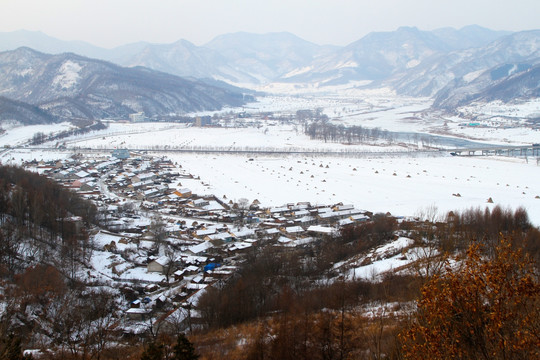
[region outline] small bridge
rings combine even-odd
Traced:
[[[514,146],[495,146],[477,147],[465,148],[451,149],[447,150],[453,155],[462,156],[471,156],[494,155],[508,156],[512,157],[525,156],[540,156],[540,144],[530,144],[532,145]]]

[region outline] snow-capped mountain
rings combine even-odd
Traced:
[[[476,26],[471,26],[458,30],[447,28],[431,31],[422,31],[414,27],[402,27],[395,31],[389,32],[372,32],[361,39],[327,56],[318,59],[303,69],[298,69],[289,76],[284,77],[289,81],[300,82],[317,82],[321,84],[347,83],[352,80],[378,80],[385,79],[395,73],[414,68],[427,59],[437,54],[445,54],[453,50],[485,45],[490,41],[507,33],[505,32],[496,32]]]
[[[436,36],[429,32],[422,32],[415,28],[407,28],[403,27],[394,32],[379,32],[371,33],[359,40],[325,57],[315,60],[304,72],[298,71],[287,79],[291,81],[314,81],[326,83],[345,83],[352,80],[372,80],[383,79],[398,70],[414,66],[434,53],[447,50],[447,48]]]
[[[398,73],[387,79],[384,83],[393,88],[399,93],[415,96],[433,96],[449,84],[460,81],[467,83],[473,80],[484,72],[494,67],[507,64],[527,63],[534,59],[540,57],[540,30],[533,30],[514,33],[498,39],[483,47],[440,53],[426,59],[415,67]]]
[[[203,47],[199,47],[185,40],[180,40],[174,43],[158,45],[154,44],[147,44],[142,47],[131,46],[131,50],[137,51],[129,51],[129,48],[118,48],[109,55],[109,60],[126,67],[142,66],[156,70],[184,77],[207,78],[220,79],[234,83],[252,83],[257,82],[257,79],[251,76],[240,68],[231,67],[226,58],[219,53],[209,48]]]
[[[242,70],[260,81],[273,81],[298,68],[302,68],[317,58],[334,51],[338,47],[328,46],[320,46],[304,40],[292,34],[284,32],[283,33],[255,34],[241,32],[237,33],[219,36],[204,46],[219,53],[227,60],[230,66],[238,70]]]
[[[473,80],[467,81],[462,78],[452,82],[438,92],[434,102],[433,107],[450,111],[464,105],[479,101],[488,102],[495,100],[499,100],[505,103],[518,100],[525,100],[540,96],[540,58],[536,58],[532,63],[506,64],[495,67],[484,72]]]
[[[29,47],[42,52],[54,54],[68,52],[109,61],[125,67],[142,66],[184,77],[209,78],[234,83],[250,83],[254,84],[272,81],[296,68],[309,64],[313,59],[322,54],[326,54],[338,48],[331,46],[320,46],[301,39],[289,33],[252,34],[241,32],[219,36],[203,46],[197,46],[183,39],[170,44],[154,44],[142,42],[129,44],[110,49],[101,48],[82,42],[68,42],[49,37],[41,32],[17,31],[18,32],[0,33],[0,50],[13,50],[21,46]]]
[[[141,111],[150,116],[199,110],[214,110],[226,105],[238,106],[244,103],[242,94],[232,91],[145,68],[125,68],[104,61],[92,59],[69,53],[57,55],[47,55],[28,48],[21,48],[16,50],[0,53],[0,95],[12,100],[21,101],[37,106],[60,118],[127,118],[129,114]]]
[[[49,36],[42,32],[38,31],[19,30],[16,31],[0,33],[0,51],[5,51],[14,50],[20,47],[27,47],[43,53],[56,54],[70,52],[89,57],[94,58],[107,60],[107,57],[111,50],[99,47],[83,41],[65,41]]]
[[[436,29],[431,32],[449,48],[455,50],[461,50],[486,46],[490,43],[504,36],[512,34],[508,31],[495,31],[476,25],[469,25],[460,29],[456,29],[449,27]]]
[[[432,31],[424,31],[409,27],[403,27],[391,32],[373,32],[345,47],[315,45],[289,33],[254,34],[241,32],[219,36],[203,46],[197,46],[185,40],[180,40],[174,43],[157,45],[142,42],[125,45],[110,50],[99,48],[83,42],[63,42],[40,33],[24,31],[0,34],[0,50],[11,50],[21,46],[28,46],[47,53],[72,52],[113,62],[122,66],[142,66],[180,76],[217,79],[233,83],[257,83],[274,81],[307,82],[323,84],[344,83],[350,80],[379,80],[416,66],[434,54],[445,54],[451,51],[482,46],[508,33],[486,29],[478,26],[470,26],[460,29],[445,28]]]

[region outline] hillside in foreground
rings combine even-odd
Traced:
[[[393,218],[389,215],[367,213],[353,221],[340,221],[339,227],[330,227],[334,218],[348,215],[346,207],[324,210],[312,221],[329,221],[313,227],[311,235],[301,233],[302,226],[280,225],[277,218],[287,218],[311,208],[283,209],[263,221],[249,224],[255,208],[242,201],[224,207],[220,214],[229,214],[230,220],[221,219],[218,227],[205,224],[198,206],[209,206],[206,213],[217,212],[218,204],[193,194],[176,206],[179,215],[162,212],[148,200],[143,210],[118,199],[122,186],[106,180],[109,191],[99,196],[92,188],[80,189],[78,195],[38,175],[31,175],[17,168],[2,167],[2,264],[2,287],[3,291],[2,336],[11,345],[9,334],[14,333],[24,348],[36,349],[35,355],[107,358],[121,349],[131,359],[156,347],[166,349],[173,344],[177,334],[185,332],[203,358],[253,358],[261,356],[272,358],[339,358],[340,354],[363,358],[375,352],[390,358],[409,352],[410,343],[396,340],[396,334],[406,330],[406,316],[417,316],[413,304],[424,286],[432,286],[440,275],[450,280],[454,269],[446,275],[448,262],[458,264],[463,253],[470,245],[478,243],[497,271],[508,261],[504,256],[513,256],[509,247],[505,255],[495,250],[501,234],[511,237],[513,246],[524,251],[535,261],[528,266],[538,266],[539,230],[531,226],[524,210],[509,211],[499,208],[453,213],[437,223]],[[517,287],[517,300],[534,307],[539,295],[537,278],[509,269],[503,270],[534,287],[523,295]],[[530,338],[509,336],[525,325],[509,323],[508,341],[525,341],[515,354],[531,354]],[[57,174],[56,180],[73,188],[75,181],[68,179],[59,164],[30,164]],[[151,158],[146,160],[114,161],[107,164],[109,171],[120,164],[145,164],[148,174]],[[502,315],[520,319],[524,313],[509,306]],[[155,159],[154,166],[165,168],[173,165],[164,159]],[[152,275],[150,267],[163,261],[166,266]],[[96,174],[91,168],[77,172],[78,176]],[[258,218],[263,218],[265,209],[258,209]],[[130,339],[144,339],[143,345]],[[135,220],[131,226],[124,219]],[[537,321],[535,317],[522,321]]]

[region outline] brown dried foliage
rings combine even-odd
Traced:
[[[497,247],[492,258],[483,257],[481,247],[476,244],[471,246],[459,268],[453,270],[449,265],[442,275],[433,277],[423,288],[421,298],[418,303],[418,309],[409,326],[400,336],[403,344],[403,354],[406,359],[525,359],[540,358],[540,287],[537,270],[533,261],[520,250],[514,250],[509,239],[503,239]]]

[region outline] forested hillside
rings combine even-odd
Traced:
[[[80,324],[96,324],[109,318],[114,313],[113,298],[102,289],[89,286],[78,279],[77,273],[92,256],[88,231],[97,221],[97,211],[94,205],[45,177],[10,166],[0,166],[0,284],[2,309],[0,317],[0,334],[2,341],[0,352],[2,359],[13,358],[6,351],[22,339],[25,346],[37,347],[55,343],[68,345],[75,332],[81,333]],[[93,338],[98,333],[92,332]]]
[[[12,277],[24,270],[30,265],[38,265],[55,259],[50,257],[52,250],[71,251],[77,245],[84,247],[88,237],[87,230],[89,226],[96,223],[97,210],[93,204],[81,198],[70,191],[63,188],[51,180],[37,174],[25,171],[17,167],[0,166],[0,215],[2,246],[0,254],[1,262],[4,266],[3,272],[8,276]],[[61,258],[55,260],[65,260]]]
[[[319,247],[280,251],[270,247],[248,259],[238,277],[226,284],[206,293],[198,304],[206,327],[211,332],[194,335],[194,341],[205,358],[264,359],[355,359],[450,358],[456,353],[462,353],[464,358],[481,358],[484,351],[490,359],[503,359],[505,354],[513,358],[526,358],[538,355],[538,336],[540,329],[540,286],[538,279],[540,232],[529,224],[526,212],[522,210],[513,212],[497,208],[490,210],[472,209],[463,213],[450,213],[446,222],[398,222],[381,214],[371,223],[345,228],[339,236]],[[382,245],[395,235],[412,237],[418,250],[416,263],[406,269],[396,269],[381,278],[346,280],[338,275],[347,273],[343,260],[358,256],[366,263],[377,259],[360,256]],[[334,281],[324,281],[320,275],[334,273]],[[463,314],[462,318],[452,320],[452,314]],[[485,344],[485,348],[480,349],[471,344]],[[238,347],[240,341],[248,344]]]

